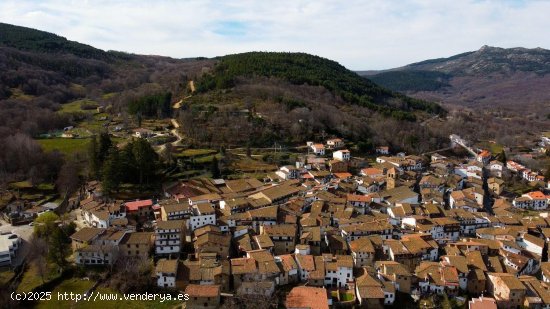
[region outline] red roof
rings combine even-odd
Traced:
[[[372,201],[372,197],[369,195],[364,195],[348,194],[347,197],[347,201],[367,202],[371,202]]]
[[[145,207],[149,207],[153,205],[153,201],[150,199],[146,200],[140,200],[132,202],[128,202],[125,204],[127,211],[136,211],[140,208]]]
[[[218,285],[203,285],[191,284],[186,287],[185,292],[187,294],[191,297],[218,297],[220,294],[220,286]]]
[[[327,293],[326,289],[322,288],[313,287],[305,286],[301,286],[297,287],[294,287],[287,296],[286,299],[285,304],[287,308],[300,308],[323,309],[327,309],[329,308],[328,304]]]
[[[478,155],[481,157],[490,157],[491,155],[491,153],[490,152],[486,150],[482,150],[480,154]]]
[[[339,173],[334,173],[334,175],[338,178],[342,179],[343,178],[348,178],[354,176],[350,173],[346,172],[343,172]]]

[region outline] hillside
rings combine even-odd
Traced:
[[[523,48],[513,48],[507,49],[487,46],[483,46],[479,50],[460,54],[446,58],[433,59],[411,64],[406,66],[380,72],[358,72],[381,85],[417,98],[437,101],[446,104],[462,106],[473,108],[484,108],[492,106],[499,106],[505,111],[535,114],[542,113],[550,107],[550,93],[546,90],[550,81],[550,51],[540,48],[531,49]]]
[[[411,151],[419,151],[444,142],[445,136],[421,127],[421,122],[436,115],[444,115],[445,111],[437,104],[411,98],[383,88],[330,60],[302,53],[278,53],[252,52],[215,58],[216,62],[195,83],[197,92],[182,107],[179,113],[183,130],[188,137],[207,146],[224,144],[232,147],[247,144],[258,147],[271,146],[275,142],[290,145],[302,144],[309,140],[318,140],[328,135],[336,135],[355,142],[390,144],[395,148]]]
[[[437,104],[413,99],[383,88],[347,69],[336,62],[319,57],[301,53],[278,53],[252,52],[221,57],[213,72],[203,77],[198,84],[199,92],[215,89],[229,88],[234,85],[237,78],[259,76],[283,79],[294,85],[306,84],[312,86],[321,86],[350,103],[366,107],[383,115],[402,120],[415,120],[414,111],[423,111],[434,114],[445,112]]]

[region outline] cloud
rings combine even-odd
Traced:
[[[213,1],[203,0],[179,1],[161,0],[157,1],[135,0],[110,1],[102,0],[89,1],[35,0],[2,0],[0,4],[0,21],[39,29],[59,34],[70,39],[105,49],[176,57],[213,56],[256,50],[267,51],[302,51],[333,59],[352,69],[380,69],[394,67],[425,59],[442,57],[477,49],[483,45],[506,47],[550,47],[546,32],[550,27],[550,21],[547,17],[550,7],[550,1],[498,0],[457,1],[453,0],[364,0],[272,1]]]

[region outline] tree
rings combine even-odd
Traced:
[[[49,247],[48,254],[48,258],[54,263],[62,270],[68,263],[66,258],[72,253],[71,246],[71,241],[70,237],[75,231],[75,223],[70,224],[61,226],[56,226],[49,238],[48,247]]]
[[[141,185],[145,182],[149,183],[150,179],[156,173],[155,169],[156,167],[157,155],[154,150],[148,142],[144,139],[136,139],[132,144],[132,152],[134,156],[137,170],[139,175],[139,184]]]
[[[80,184],[79,171],[80,169],[77,163],[72,160],[67,160],[62,166],[58,174],[56,182],[57,189],[60,195],[71,194],[79,188]]]
[[[221,176],[220,167],[219,169],[218,159],[214,156],[211,162],[211,170],[212,178],[220,178]]]
[[[104,132],[100,134],[99,141],[99,145],[98,154],[97,154],[99,162],[104,162],[105,159],[109,153],[109,151],[113,145],[110,136],[107,132]]]
[[[504,150],[504,148],[499,155],[498,157],[499,161],[503,163],[504,164],[506,164],[507,160],[506,154]]]
[[[28,258],[31,263],[33,263],[36,268],[37,272],[41,279],[44,284],[45,278],[48,273],[48,266],[46,258],[48,254],[48,245],[44,239],[37,237],[34,234],[29,241],[30,248]]]
[[[88,149],[88,154],[89,172],[90,176],[94,179],[99,179],[99,177],[101,166],[100,162],[98,158],[98,151],[99,151],[97,138],[94,134],[91,139]]]
[[[549,164],[546,169],[546,171],[544,175],[546,180],[549,181],[550,181],[550,164]]]
[[[121,167],[121,162],[119,152],[117,148],[113,147],[110,151],[103,165],[102,172],[102,189],[104,194],[108,195],[114,191],[118,191],[122,180]]]
[[[42,238],[48,240],[49,236],[53,233],[53,231],[56,227],[59,220],[59,216],[53,212],[49,211],[51,212],[46,212],[38,216],[34,221],[34,233],[37,237]]]
[[[246,148],[246,156],[250,158],[251,156],[251,150],[250,143],[247,143]]]

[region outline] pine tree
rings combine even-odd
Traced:
[[[100,162],[98,158],[98,146],[97,137],[94,135],[91,140],[89,146],[88,151],[89,173],[91,178],[94,179],[99,179],[100,172],[101,166]]]
[[[504,164],[506,164],[507,160],[506,154],[504,150],[502,150],[499,156],[500,163],[501,161]]]
[[[218,159],[214,156],[211,162],[211,170],[212,178],[216,179],[221,177],[221,173],[219,168]]]
[[[114,191],[118,191],[121,183],[122,178],[121,167],[121,162],[119,152],[117,148],[113,147],[110,151],[103,165],[102,172],[102,189],[104,194],[107,195],[111,194]]]
[[[132,148],[132,152],[134,156],[137,170],[139,175],[139,183],[140,185],[144,184],[144,180],[147,184],[155,173],[156,162],[157,158],[154,150],[148,142],[144,139],[137,139],[133,144]]]
[[[99,141],[98,158],[99,162],[103,162],[109,153],[110,148],[113,146],[110,136],[107,132],[104,132],[100,134]]]

